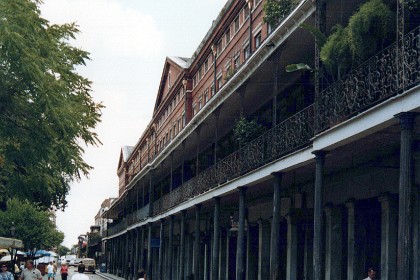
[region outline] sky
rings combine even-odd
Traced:
[[[176,56],[191,57],[227,0],[45,0],[41,7],[41,16],[54,24],[76,22],[81,32],[71,44],[89,52],[91,59],[85,67],[79,67],[77,71],[92,81],[92,96],[96,102],[101,102],[107,107],[102,110],[102,122],[97,126],[96,130],[102,143],[99,147],[85,147],[84,160],[95,168],[90,173],[89,177],[73,183],[67,199],[68,205],[64,212],[57,212],[57,228],[65,233],[64,245],[70,247],[77,242],[77,237],[89,231],[103,199],[118,196],[118,178],[116,172],[121,147],[127,145],[134,146],[151,119],[156,96],[166,56]]]

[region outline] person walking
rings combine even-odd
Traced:
[[[56,275],[58,269],[56,264],[54,260],[53,263],[53,279],[55,279]]]
[[[53,280],[54,276],[54,268],[53,263],[54,262],[50,261],[46,269],[48,274],[48,280]]]
[[[78,273],[72,276],[71,279],[72,280],[89,280],[89,278],[88,276],[84,274],[85,269],[85,265],[82,263],[78,265]]]
[[[9,271],[8,272],[8,268],[6,264],[2,264],[1,268],[0,279],[3,280],[14,280],[13,274]]]
[[[26,263],[26,269],[23,270],[19,278],[19,280],[42,280],[42,276],[41,272],[38,269],[34,268],[34,264],[33,260],[28,260]]]
[[[68,267],[66,262],[63,262],[61,265],[60,273],[61,275],[61,279],[63,280],[67,280],[68,274]]]

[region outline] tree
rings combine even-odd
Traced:
[[[13,221],[15,228],[15,238],[23,240],[25,250],[31,252],[32,258],[38,249],[51,249],[61,244],[64,238],[64,234],[57,230],[51,219],[51,212],[44,211],[40,211],[40,209],[27,200],[21,200],[14,198],[7,201],[7,211],[0,211],[0,236],[10,236],[9,228],[10,228]]]
[[[79,32],[75,24],[52,25],[40,16],[39,6],[42,0],[1,0],[0,5],[0,181],[0,202],[12,197],[17,197],[31,201],[44,209],[53,206],[64,209],[70,183],[87,175],[92,168],[82,158],[84,145],[98,145],[100,142],[94,129],[100,120],[102,104],[94,102],[91,96],[91,82],[77,73],[75,68],[85,65],[85,61],[89,59],[88,53],[69,44],[70,40],[75,39],[75,35]]]
[[[63,245],[59,245],[57,251],[57,252],[59,256],[63,256],[67,255],[70,251],[71,250],[67,247]]]

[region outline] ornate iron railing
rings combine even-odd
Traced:
[[[154,202],[153,209],[153,214],[159,214],[183,202],[193,198],[228,181],[232,180],[261,166],[277,159],[308,144],[314,133],[314,111],[313,104],[276,126],[242,148],[236,151],[216,164],[208,168],[196,176]]]
[[[397,44],[395,43],[382,51],[367,61],[351,71],[344,78],[328,87],[316,97],[316,132],[320,132],[328,128],[340,123],[361,112],[383,101],[416,85],[420,82],[420,26],[405,36],[404,47],[404,52],[397,49]],[[404,74],[399,73],[400,69],[397,58],[397,50],[401,53],[399,57],[404,57]]]
[[[130,225],[134,224],[143,220],[147,218],[148,217],[149,209],[149,204],[147,204],[147,205],[128,215],[127,218],[127,224]]]
[[[127,219],[125,219],[120,222],[112,226],[107,228],[107,236],[110,236],[119,232],[127,228],[128,224]]]

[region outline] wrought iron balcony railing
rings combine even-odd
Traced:
[[[404,51],[398,50],[396,42],[367,61],[351,71],[342,79],[324,90],[316,98],[316,132],[318,133],[342,122],[395,95],[404,92],[408,89],[420,83],[420,26],[405,36],[404,45]],[[399,65],[398,57],[402,58],[404,63]]]
[[[114,225],[108,227],[107,230],[107,236],[110,236],[126,229],[128,225],[127,220],[128,219],[125,219],[120,222]]]
[[[131,225],[146,219],[148,217],[149,209],[149,204],[147,204],[147,205],[128,215],[127,217],[127,221],[128,225]]]
[[[224,183],[239,177],[257,168],[275,160],[291,152],[308,144],[314,133],[313,122],[314,124],[314,114],[313,105],[312,105],[299,112],[265,133],[242,148],[210,167],[172,191],[153,203],[153,212],[155,215],[163,212],[181,203],[197,196]]]

